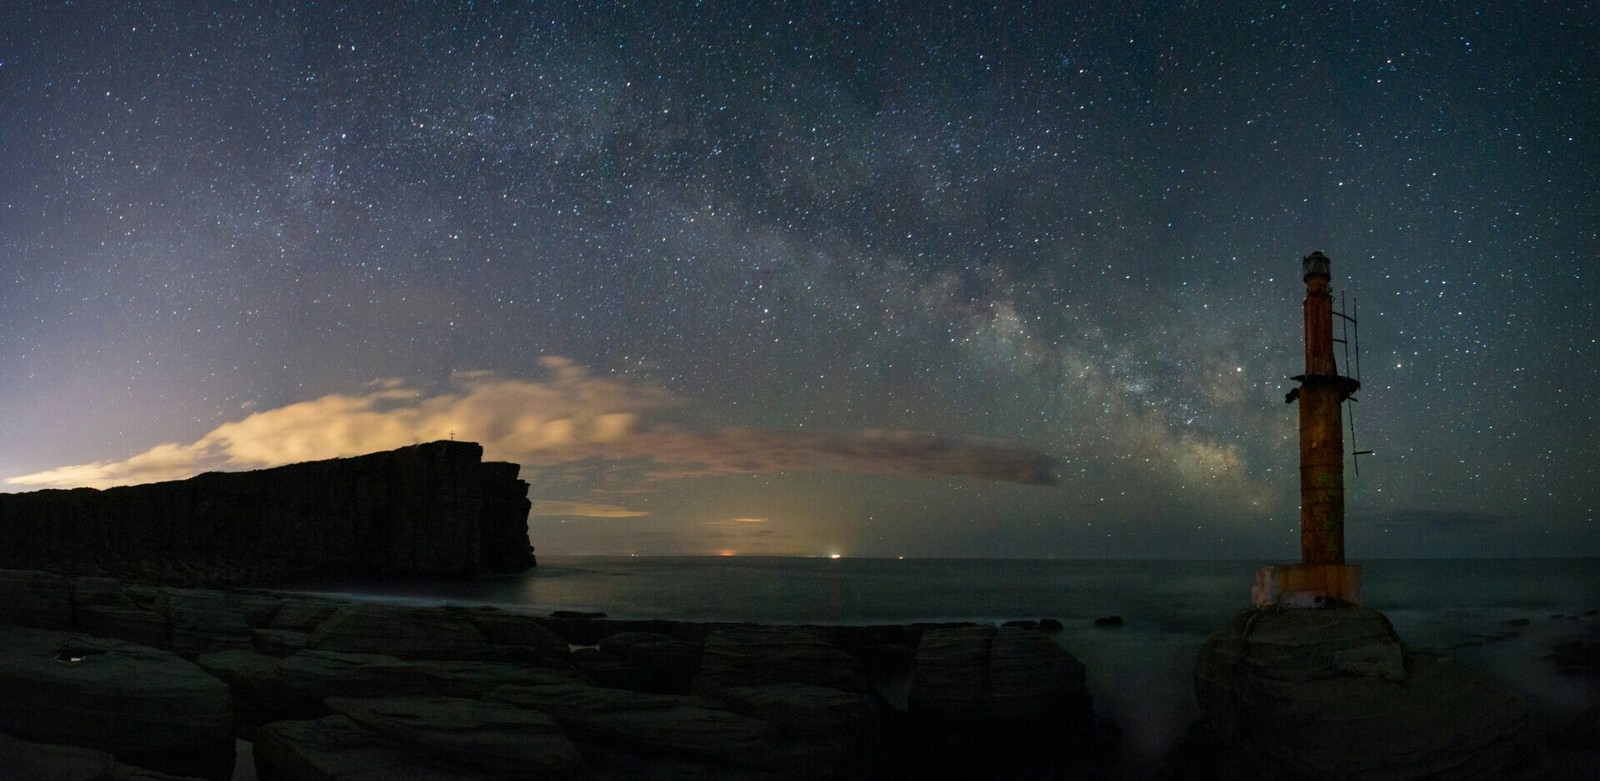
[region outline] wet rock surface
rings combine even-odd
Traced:
[[[1346,605],[1323,609],[1276,608],[1247,611],[1208,638],[1195,668],[1196,695],[1205,721],[1187,742],[1188,757],[1178,764],[1203,775],[1174,772],[1173,779],[1193,777],[1343,779],[1508,779],[1544,777],[1545,757],[1531,736],[1527,701],[1477,672],[1444,658],[1408,653],[1388,621],[1375,611]]]
[[[12,627],[0,632],[0,702],[0,731],[26,741],[74,746],[106,752],[129,763],[176,774],[227,780],[234,764],[234,727],[232,706],[227,685],[174,653],[126,642],[74,633]]]
[[[193,777],[172,775],[119,762],[109,753],[88,748],[34,743],[13,738],[0,733],[0,777],[12,781],[192,781]]]
[[[868,688],[861,661],[809,629],[784,627],[740,627],[715,630],[705,639],[695,690],[711,692],[728,687],[791,682],[852,691],[864,691]]]
[[[965,767],[1014,761],[1034,756],[1042,749],[1082,754],[1091,741],[1094,716],[1083,665],[1048,637],[1018,627],[977,626],[931,630],[924,634],[917,649],[908,703],[908,723],[922,748],[921,755],[934,764],[954,763]]]
[[[0,686],[0,778],[122,779],[226,776],[234,737],[250,740],[263,780],[414,778],[822,779],[1106,778],[1116,731],[1093,722],[1082,667],[1042,629],[966,624],[765,627],[743,624],[536,616],[506,610],[378,605],[305,594],[184,589],[96,578],[0,571],[0,603],[15,606],[0,615],[0,659],[13,664],[19,637],[42,632],[65,638],[46,650],[82,661],[110,648],[126,657],[185,664],[212,692],[202,704],[117,705],[117,713],[160,712],[161,718],[218,722],[209,766],[178,765],[144,739],[167,727],[139,727],[141,740],[118,742],[98,687],[149,685],[165,677],[148,671],[74,682],[44,698],[36,684]],[[1527,739],[1527,706],[1482,676],[1445,659],[1409,653],[1383,617],[1370,611],[1305,611],[1280,615],[1244,615],[1211,638],[1196,670],[1197,691],[1209,718],[1181,742],[1167,779],[1530,778],[1542,773],[1539,752]],[[1593,761],[1593,710],[1551,737],[1558,778],[1580,778]],[[508,768],[515,745],[564,740],[575,752],[534,773]],[[1563,639],[1548,664],[1585,670],[1592,637]],[[11,696],[24,688],[43,703]],[[18,628],[29,621],[57,629]]]
[[[407,748],[434,763],[512,777],[559,779],[576,777],[582,770],[582,758],[573,744],[551,718],[539,712],[492,701],[445,697],[383,697],[375,698],[329,698],[325,704],[337,714],[348,718],[357,728],[375,736],[380,741]]]
[[[355,653],[378,653],[416,659],[483,659],[497,656],[496,650],[470,621],[456,611],[433,608],[411,608],[374,604],[353,604],[341,608],[325,620],[308,636],[309,649]]]
[[[328,716],[316,720],[280,721],[267,725],[255,733],[254,754],[258,776],[281,781],[376,781],[380,779],[407,779],[411,781],[495,781],[492,775],[471,770],[434,767],[425,763],[414,753],[377,739],[344,716]]]
[[[0,570],[0,624],[11,623],[42,628],[66,628],[72,625],[72,593],[70,581],[55,574],[35,571]]]
[[[37,572],[0,572],[18,595],[44,595],[37,606],[18,603],[0,626],[0,698],[0,778],[164,779],[175,775],[223,779],[232,771],[234,738],[251,740],[259,777],[277,781],[407,779],[749,779],[970,778],[972,768],[931,764],[916,757],[929,746],[875,685],[885,679],[909,680],[926,637],[967,627],[987,638],[981,664],[943,668],[936,677],[953,690],[977,692],[980,711],[1014,728],[1055,708],[1035,704],[1037,690],[1060,700],[1062,672],[1083,669],[1051,640],[1031,630],[958,625],[764,627],[754,625],[541,617],[484,608],[432,608],[349,602],[312,595],[177,588],[125,583],[98,576],[64,578]],[[1026,766],[1048,774],[1072,761],[1035,754]],[[94,635],[97,631],[146,640],[143,644]],[[1068,733],[1046,732],[1046,741],[1075,739]],[[23,628],[27,621],[60,629]]]
[[[742,766],[775,769],[781,758],[777,755],[781,738],[775,725],[731,712],[708,700],[672,695],[657,695],[576,684],[559,684],[532,687],[508,686],[491,693],[490,699],[545,713],[582,743],[594,743],[652,753],[673,754],[719,761]]]

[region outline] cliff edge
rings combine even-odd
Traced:
[[[207,473],[185,480],[99,490],[85,488],[0,495],[0,566],[35,566],[77,573],[122,575],[158,580],[235,584],[290,576],[335,575],[467,576],[522,571],[536,563],[527,538],[528,484],[518,478],[518,464],[482,461],[482,446],[472,442],[439,441],[355,457],[302,463],[247,472]]]

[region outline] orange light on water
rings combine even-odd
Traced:
[[[718,555],[726,557],[736,555],[736,551],[729,549],[724,549],[719,551]]]

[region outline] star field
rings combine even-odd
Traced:
[[[1362,473],[1346,475],[1351,557],[1600,554],[1600,346],[1597,177],[1600,17],[1582,6],[1301,8],[1281,5],[1137,7],[688,3],[645,9],[618,4],[456,2],[418,5],[12,3],[0,12],[0,483],[3,489],[106,485],[358,452],[456,435],[524,464],[535,504],[530,536],[544,552],[1284,558],[1298,549],[1296,416],[1282,398],[1301,368],[1300,256],[1319,249],[1333,258],[1334,286],[1359,308],[1363,389],[1354,410]]]

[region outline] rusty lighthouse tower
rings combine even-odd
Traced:
[[[1345,448],[1341,407],[1361,386],[1357,379],[1341,374],[1335,360],[1333,319],[1336,315],[1352,325],[1355,319],[1333,309],[1330,259],[1318,251],[1302,259],[1306,296],[1304,303],[1305,372],[1292,378],[1301,385],[1287,394],[1286,402],[1299,402],[1300,514],[1301,563],[1265,567],[1258,573],[1251,600],[1258,606],[1276,605],[1321,606],[1329,599],[1352,603],[1360,602],[1360,566],[1346,564],[1344,544],[1344,466]]]

